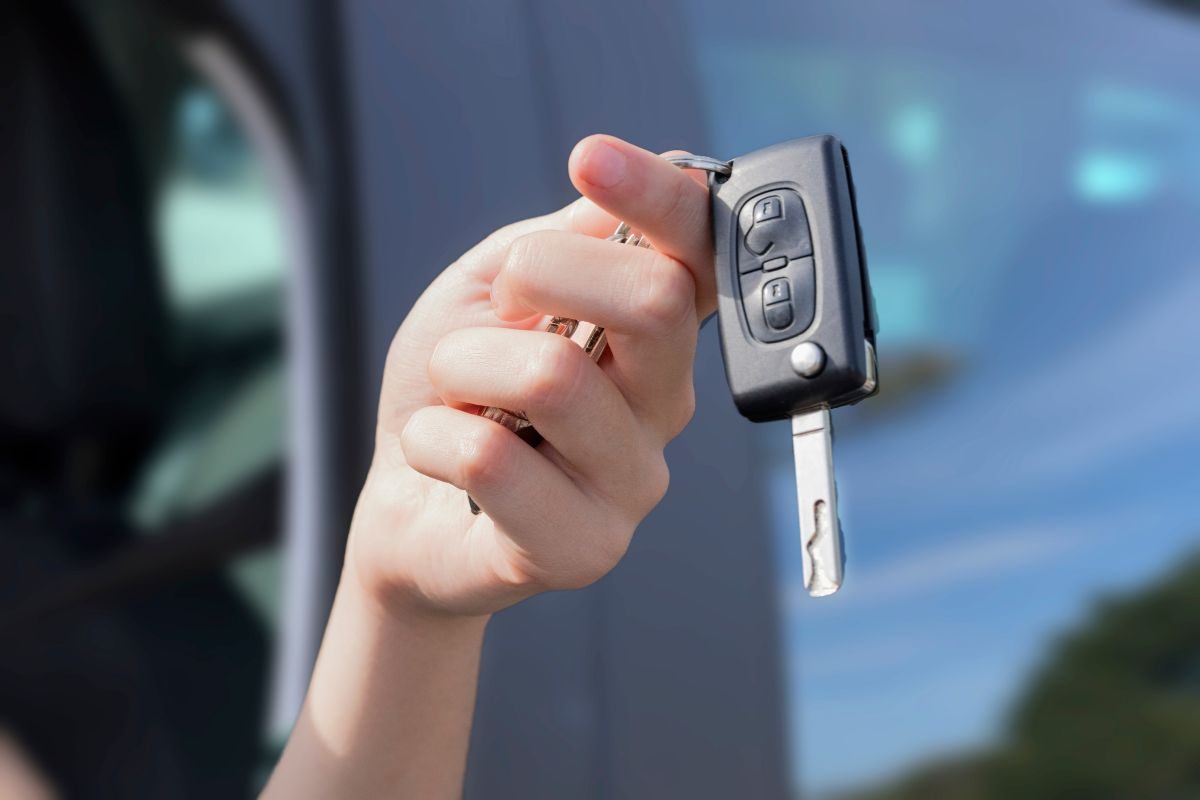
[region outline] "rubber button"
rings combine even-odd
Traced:
[[[787,278],[777,278],[766,283],[763,287],[763,300],[764,306],[790,300],[790,286]]]
[[[764,271],[771,271],[784,268],[788,263],[788,259],[785,255],[779,257],[770,259],[764,262],[762,266]]]
[[[753,221],[757,223],[780,218],[782,215],[782,204],[780,196],[771,196],[759,200],[755,205],[753,215]]]
[[[793,312],[791,302],[779,302],[764,307],[766,321],[771,328],[778,330],[782,330],[790,326],[793,320]]]

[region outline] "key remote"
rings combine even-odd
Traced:
[[[878,390],[874,339],[877,327],[847,156],[843,145],[833,136],[817,136],[785,142],[733,159],[729,176],[711,175],[710,186],[718,299],[718,321],[727,378],[738,411],[754,422],[792,418],[805,586],[815,597],[834,593],[842,583],[843,559],[832,459],[829,409],[859,401]]]

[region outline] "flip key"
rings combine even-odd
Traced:
[[[753,422],[791,418],[805,585],[814,597],[836,593],[843,579],[843,555],[832,454],[831,408],[857,402],[878,391],[874,334],[878,327],[868,279],[847,154],[840,142],[830,135],[787,141],[726,162],[702,156],[680,155],[667,157],[676,166],[709,171],[720,334],[727,378],[737,409]],[[596,360],[605,350],[604,329],[557,316],[550,321],[546,332],[574,338]],[[522,413],[489,407],[481,412],[535,446],[542,440]],[[623,221],[609,239],[638,247],[649,244]],[[472,500],[471,512],[481,513]]]
[[[832,136],[816,136],[782,143],[733,159],[728,176],[713,173],[710,184],[720,334],[727,378],[737,409],[755,422],[791,418],[806,589],[814,596],[829,595],[841,586],[843,575],[843,554],[832,458],[830,408],[860,401],[877,391],[875,336],[877,325],[868,279],[847,154],[840,142]]]

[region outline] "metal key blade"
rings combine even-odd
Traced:
[[[832,594],[840,588],[843,577],[843,555],[832,454],[831,421],[828,406],[792,416],[792,431],[802,550],[804,584],[811,596],[818,597]]]

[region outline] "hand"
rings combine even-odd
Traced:
[[[571,180],[584,197],[557,212],[500,229],[445,270],[423,294],[397,333],[388,355],[380,400],[374,460],[357,507],[349,539],[345,575],[383,603],[455,615],[486,615],[543,590],[583,587],[606,574],[624,555],[636,527],[662,497],[669,481],[662,448],[689,422],[694,406],[692,366],[699,321],[715,309],[707,192],[702,175],[682,171],[658,156],[611,137],[592,136],[577,144],[568,163]],[[608,329],[608,353],[597,365],[572,341],[543,332],[547,314],[591,321]],[[522,410],[546,440],[536,449],[475,412],[486,405]],[[654,251],[603,241],[621,218],[651,238]],[[469,513],[466,492],[484,509],[480,516]]]
[[[701,175],[690,175],[652,154],[610,137],[590,137],[576,146],[569,163],[570,178],[585,197],[556,213],[501,229],[448,268],[426,291],[400,328],[389,352],[381,393],[375,455],[352,522],[344,571],[304,708],[265,795],[272,797],[460,797],[484,628],[489,614],[539,591],[583,586],[601,577],[621,559],[639,522],[661,498],[668,483],[662,448],[689,420],[693,409],[692,364],[699,320],[715,309],[707,194]],[[609,351],[597,365],[573,342],[542,331],[547,314],[573,317],[606,326]],[[523,410],[546,440],[535,449],[502,426],[473,413],[487,405]],[[604,241],[620,217],[650,237],[657,251]],[[481,505],[485,515],[470,514],[466,491]]]

